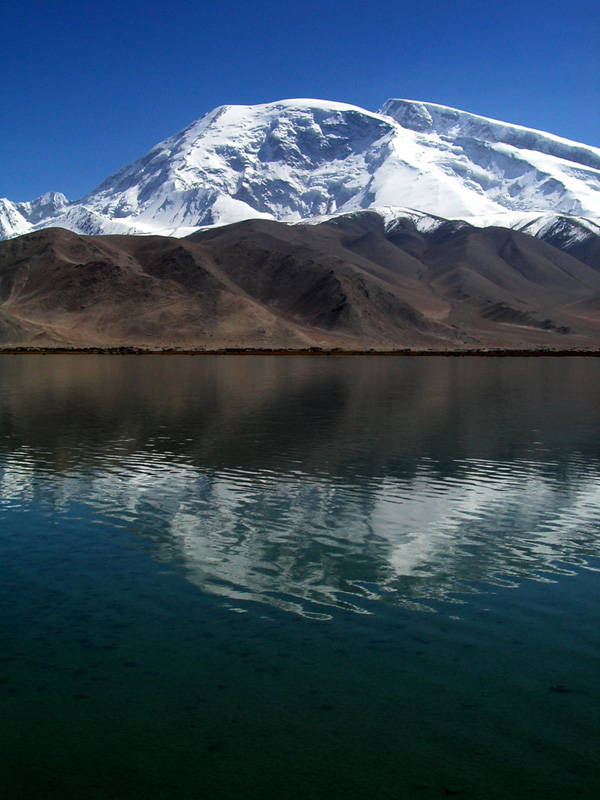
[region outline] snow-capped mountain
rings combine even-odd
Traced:
[[[52,219],[64,211],[69,205],[67,198],[60,192],[49,192],[32,201],[16,203],[0,198],[0,238],[7,238],[27,232],[40,223],[44,224],[45,220]]]
[[[522,229],[540,236],[561,218],[574,236],[581,236],[588,221],[600,223],[600,149],[438,105],[405,100],[389,100],[376,114],[347,104],[314,100],[287,100],[258,106],[222,106],[153,148],[147,155],[120,170],[79,201],[68,203],[62,194],[50,193],[27,204],[0,200],[0,238],[9,238],[41,227],[60,226],[79,233],[158,233],[183,237],[201,227],[260,217],[292,222],[374,208],[388,218],[406,216],[408,208],[436,218],[463,219],[480,226],[493,224]]]

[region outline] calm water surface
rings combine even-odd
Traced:
[[[35,356],[0,356],[0,694],[2,706],[1,795],[5,798],[321,799],[410,798],[597,798],[600,776],[597,758],[600,710],[600,360],[591,359],[358,358]]]

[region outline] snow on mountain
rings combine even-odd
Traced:
[[[261,217],[291,222],[372,208],[390,208],[388,216],[407,208],[433,218],[464,219],[475,225],[502,224],[523,228],[543,214],[568,215],[600,221],[600,150],[543,133],[432,104],[390,99],[377,114],[346,104],[314,100],[287,100],[256,106],[221,106],[152,149],[148,154],[117,172],[78,202],[68,203],[62,194],[50,193],[28,204],[0,200],[0,239],[41,227],[61,226],[79,233],[155,233],[184,236],[199,228]]]
[[[0,239],[4,239],[23,234],[31,230],[31,226],[29,222],[18,209],[17,204],[13,203],[9,200],[0,198]]]
[[[519,229],[531,235],[542,238],[560,233],[568,237],[569,242],[579,241],[587,238],[591,234],[600,237],[600,223],[592,220],[580,217],[559,215],[548,213],[523,222]]]
[[[477,140],[481,142],[506,144],[521,150],[535,151],[600,170],[600,149],[584,145],[544,132],[498,121],[441,105],[401,99],[391,99],[386,102],[378,113],[393,116],[404,128],[427,133],[432,133],[455,140],[468,138]]]
[[[465,189],[483,194],[501,209],[520,211],[552,211],[583,216],[600,217],[600,149],[583,145],[549,134],[500,122],[442,106],[405,100],[389,100],[379,112],[395,118],[403,128],[413,131],[423,147],[432,175],[440,170],[444,175],[456,180]],[[487,213],[483,206],[477,215]],[[437,213],[447,216],[440,208]]]
[[[69,205],[67,199],[63,194],[56,192],[49,192],[32,201],[17,203],[4,199],[0,199],[0,239],[22,234],[27,232],[37,225],[45,226],[46,221],[53,218]]]
[[[82,204],[111,219],[127,219],[147,228],[174,231],[232,222],[254,217],[294,220],[337,211],[365,192],[377,162],[384,160],[387,142],[395,127],[392,121],[351,106],[313,101],[285,101],[268,105],[221,107],[159,145],[143,158],[124,168],[82,200]],[[372,203],[359,201],[356,207]]]
[[[586,218],[547,213],[523,223],[519,229],[524,232],[543,240],[594,268],[600,268],[600,223]]]

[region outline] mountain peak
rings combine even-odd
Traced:
[[[542,153],[600,170],[600,149],[579,143],[545,132],[489,118],[442,105],[432,103],[402,99],[390,99],[379,110],[380,114],[392,117],[404,128],[420,132],[429,132],[456,139],[468,137],[490,144],[504,144],[517,149],[528,150]]]
[[[383,115],[390,116],[396,120],[404,128],[421,132],[427,131],[432,129],[434,124],[433,119],[427,107],[428,104],[423,102],[400,99],[390,99],[379,109],[378,113]]]

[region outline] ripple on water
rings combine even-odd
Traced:
[[[240,797],[254,785],[263,798],[423,796],[432,798],[463,789],[473,798],[594,796],[593,764],[598,714],[597,560],[600,555],[600,368],[593,360],[335,359],[57,359],[0,361],[1,646],[0,677],[11,733],[2,757],[9,797],[42,796],[51,778],[59,796],[87,796],[85,787],[98,786],[97,796],[195,797],[199,786],[213,797]]]

